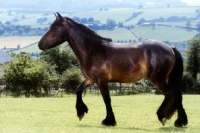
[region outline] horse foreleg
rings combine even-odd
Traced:
[[[115,126],[116,124],[115,116],[114,115],[111,104],[111,100],[108,87],[108,82],[100,82],[98,85],[100,89],[104,102],[106,106],[106,109],[107,113],[106,117],[102,122],[103,125],[110,126]]]
[[[80,119],[81,121],[84,116],[84,114],[88,112],[88,108],[87,107],[84,103],[82,99],[82,93],[87,87],[88,86],[94,83],[90,80],[89,79],[85,79],[78,87],[76,91],[76,94],[77,98],[76,102],[77,116],[79,117],[79,121]]]

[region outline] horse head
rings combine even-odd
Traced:
[[[67,32],[66,27],[65,28],[66,19],[62,17],[59,13],[55,13],[56,20],[53,22],[49,29],[46,33],[40,40],[38,44],[39,49],[44,50],[45,50],[55,47],[60,44],[61,44],[66,41],[67,41],[67,34],[66,36]]]

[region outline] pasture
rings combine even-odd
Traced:
[[[1,44],[0,42],[0,48],[4,48],[5,45],[6,47],[7,48],[17,48],[18,45],[20,45],[20,49],[21,48],[34,43],[39,41],[41,37],[42,36],[1,36],[0,39]]]
[[[28,99],[24,98],[6,98],[3,95],[1,99],[0,110],[0,133],[14,133],[18,132],[23,133],[56,133],[54,132],[63,133],[105,133],[103,132],[112,133],[128,133],[135,132],[144,133],[175,132],[182,132],[197,133],[200,129],[199,125],[200,119],[200,105],[199,107],[200,95],[183,95],[183,103],[188,116],[189,123],[186,127],[180,128],[175,128],[173,124],[176,117],[176,114],[168,121],[164,127],[162,125],[157,119],[156,112],[164,97],[162,95],[147,94],[143,95],[119,96],[112,96],[112,102],[113,108],[117,122],[117,126],[113,127],[108,127],[101,125],[101,121],[105,118],[105,106],[101,96],[91,95],[86,95],[83,99],[89,109],[89,111],[81,121],[79,121],[76,115],[76,111],[75,107],[76,97],[75,95],[64,95],[64,98],[32,98]]]
[[[157,26],[156,25],[154,30],[152,27],[137,27],[133,29],[138,35],[145,39],[154,39],[162,41],[168,41],[166,40],[173,42],[177,42],[186,41],[190,39],[195,36],[198,32],[199,31],[193,30],[189,31],[185,29],[181,28],[173,27]]]
[[[104,37],[111,38],[112,38],[113,41],[117,42],[117,40],[124,40],[128,41],[129,39],[134,40],[138,40],[130,31],[124,28],[116,28],[113,30],[98,30],[97,33],[102,36]]]

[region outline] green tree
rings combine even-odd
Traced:
[[[56,66],[56,71],[61,75],[67,68],[71,68],[73,66],[79,66],[79,63],[77,59],[69,47],[61,49],[60,47],[56,47],[51,49],[50,50],[41,52],[41,59],[42,59],[53,65],[56,64],[57,68]]]
[[[113,29],[116,25],[116,21],[111,19],[107,19],[106,26],[108,29]]]
[[[48,67],[52,68],[50,70],[46,68],[47,65],[48,64],[41,60],[32,60],[29,54],[18,54],[20,55],[16,55],[11,63],[7,64],[4,65],[3,70],[4,70],[3,81],[5,82],[7,89],[11,91],[15,97],[16,97],[20,96],[22,91],[25,91],[25,95],[26,97],[30,97],[30,93],[33,92],[34,92],[36,96],[37,92],[37,89],[38,87],[43,85],[42,81],[44,80],[48,80],[50,82],[58,79],[55,72],[55,65],[49,65]]]
[[[187,20],[186,25],[186,27],[190,27],[191,25],[191,20]]]
[[[186,51],[187,58],[186,63],[186,71],[191,74],[191,76],[193,79],[193,85],[195,88],[197,80],[197,75],[200,71],[200,38],[197,38],[193,37],[192,39],[188,40],[189,49],[187,50]]]
[[[200,30],[200,23],[199,21],[196,25],[198,30]]]
[[[78,59],[76,57],[70,48],[68,47],[66,48],[56,47],[41,53],[41,59],[42,59],[49,63],[49,64],[56,65],[56,67],[55,69],[59,75],[60,79],[59,81],[62,85],[63,88],[65,88],[66,92],[75,92],[75,90],[82,80],[83,77],[80,70],[79,63]]]
[[[142,18],[138,21],[137,25],[141,25],[146,21],[144,20],[146,19]]]
[[[66,72],[65,70],[61,76],[62,87],[65,88],[66,92],[76,93],[75,92],[75,91],[77,87],[81,82],[83,77],[81,74],[81,72],[79,68],[73,67],[69,69],[66,70]]]

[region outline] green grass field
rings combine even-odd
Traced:
[[[76,115],[75,105],[76,97],[73,95],[68,95],[63,98],[6,98],[3,95],[1,99],[0,110],[0,132],[3,133],[70,133],[130,133],[134,132],[141,133],[179,132],[198,133],[200,130],[199,124],[200,120],[200,105],[199,107],[200,95],[183,95],[183,103],[188,116],[189,124],[185,127],[181,128],[177,128],[173,126],[173,124],[176,118],[176,114],[168,121],[164,127],[161,124],[157,119],[156,112],[164,97],[161,95],[146,94],[146,95],[118,96],[112,96],[112,104],[115,115],[117,122],[117,126],[113,127],[107,127],[100,124],[105,117],[105,106],[101,96],[86,95],[83,99],[90,110],[80,122]]]

